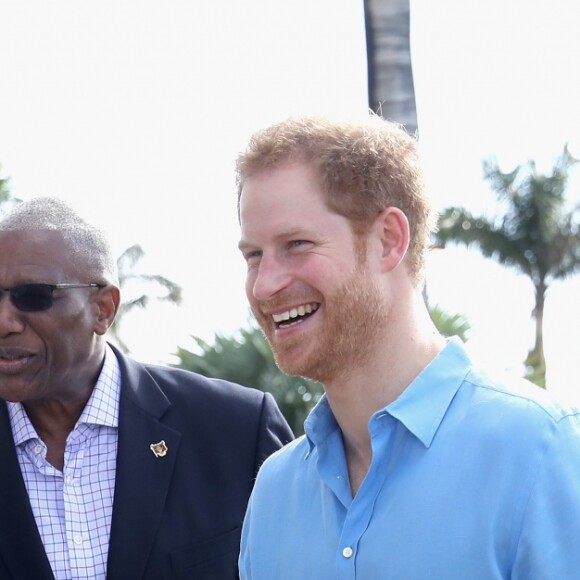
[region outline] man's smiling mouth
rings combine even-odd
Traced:
[[[319,303],[307,303],[277,314],[272,314],[272,319],[278,328],[286,328],[301,322],[307,317],[309,316],[319,308]]]

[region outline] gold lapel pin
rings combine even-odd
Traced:
[[[166,456],[168,449],[164,440],[159,441],[161,442],[150,444],[150,448],[154,455],[158,458]]]

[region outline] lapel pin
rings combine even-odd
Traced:
[[[158,458],[166,456],[168,449],[164,440],[159,441],[161,442],[151,444],[150,447],[151,451],[152,451],[156,458]]]

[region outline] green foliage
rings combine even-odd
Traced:
[[[438,306],[429,307],[429,311],[432,319],[439,332],[446,337],[459,336],[463,342],[466,342],[468,338],[470,329],[471,328],[469,322],[465,316],[461,314],[450,314],[444,311]]]
[[[502,264],[516,269],[530,278],[535,285],[542,281],[549,285],[554,279],[562,279],[575,273],[580,269],[580,229],[578,219],[578,205],[569,212],[564,201],[570,168],[577,162],[565,147],[549,176],[538,174],[534,163],[530,161],[509,173],[502,173],[494,160],[484,162],[484,174],[504,211],[491,218],[473,215],[462,207],[449,207],[441,214],[436,242],[441,245],[451,242],[477,246],[484,256],[494,258]]]
[[[538,352],[533,348],[528,354],[525,361],[525,378],[543,388],[546,388],[546,367],[545,362],[540,359]]]
[[[271,350],[261,330],[255,326],[245,329],[240,329],[234,336],[226,337],[218,334],[211,345],[198,338],[193,337],[200,349],[198,354],[179,347],[176,354],[180,362],[174,366],[197,372],[206,376],[220,378],[272,393],[282,412],[296,435],[304,434],[303,423],[310,410],[319,399],[323,391],[321,384],[299,377],[290,377],[282,373],[277,367]]]
[[[21,200],[13,196],[10,192],[9,185],[10,179],[6,177],[0,177],[0,216],[13,205],[21,201]],[[0,164],[0,173],[2,168]]]
[[[542,329],[545,294],[550,284],[555,280],[562,280],[580,271],[580,206],[567,208],[565,197],[570,171],[577,161],[569,152],[566,146],[548,175],[539,174],[533,161],[529,161],[508,173],[501,172],[495,159],[483,163],[484,175],[496,195],[500,211],[493,217],[475,216],[462,207],[449,207],[443,211],[439,220],[439,230],[435,237],[435,244],[443,246],[451,242],[467,246],[473,245],[479,249],[484,256],[495,259],[501,264],[519,271],[530,279],[535,289],[535,308],[533,313],[536,323],[535,345],[527,357],[528,376],[540,386],[545,386],[545,364]]]

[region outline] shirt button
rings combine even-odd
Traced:
[[[39,444],[37,444],[34,448],[34,453],[36,454],[40,454],[42,451],[42,446]]]
[[[66,476],[65,481],[67,485],[72,485],[74,481],[74,479],[73,477],[69,475],[70,476]]]
[[[75,544],[79,545],[83,543],[83,539],[81,535],[76,535],[75,537],[74,535],[74,540]]]
[[[350,547],[345,547],[342,552],[342,554],[345,558],[349,558],[352,557],[353,553],[353,549]]]

